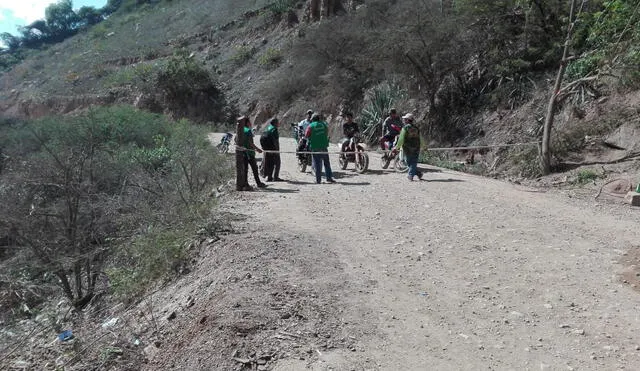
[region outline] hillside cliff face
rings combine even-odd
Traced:
[[[0,77],[0,111],[4,117],[34,118],[55,114],[67,114],[95,105],[128,104],[177,117],[188,117],[201,122],[225,123],[238,114],[249,114],[258,125],[275,114],[289,122],[299,121],[308,108],[323,112],[338,135],[341,112],[352,111],[361,123],[376,122],[391,103],[403,112],[413,112],[421,119],[425,135],[437,145],[509,143],[539,140],[552,78],[559,59],[555,44],[563,38],[563,8],[539,3],[540,8],[500,7],[468,1],[454,9],[453,3],[412,1],[391,4],[379,1],[333,0],[289,1],[244,0],[211,2],[203,0],[185,0],[124,7],[103,22],[63,42],[46,47]],[[635,102],[635,90],[600,80],[595,83],[578,85],[563,103],[556,128],[559,159],[584,148],[583,137],[607,135],[621,124],[620,118],[636,123],[636,118],[622,102]],[[194,86],[193,69],[205,70],[220,93],[202,94],[202,87],[178,94],[180,100],[164,91],[159,76],[165,76],[172,63],[181,63],[192,70],[181,70],[184,85]],[[523,151],[492,150],[485,160],[488,168],[511,167],[504,157],[520,156],[521,161],[531,162],[537,149]],[[535,171],[518,169],[518,175],[534,175]],[[378,116],[367,116],[374,106]],[[174,61],[178,51],[184,60]]]

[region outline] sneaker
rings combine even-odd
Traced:
[[[333,179],[327,179],[327,183],[332,183],[332,184],[337,182]]]
[[[273,182],[273,179],[271,178],[267,178],[266,181],[269,182]]]
[[[273,181],[278,182],[284,182],[285,180],[278,177],[277,177],[273,179]]]
[[[257,184],[257,187],[260,188],[266,188],[267,186],[267,185],[263,183],[261,183]]]
[[[409,181],[413,181],[414,179],[414,177],[413,176],[409,176],[407,177]]]
[[[423,173],[419,172],[421,173],[418,173],[417,175],[420,181],[421,179],[422,181],[423,175]]]

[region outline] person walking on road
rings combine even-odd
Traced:
[[[263,158],[264,174],[266,177],[267,182],[278,181],[284,181],[279,176],[281,164],[281,158],[279,153],[268,152],[271,151],[279,151],[279,134],[278,129],[280,124],[278,119],[274,117],[275,118],[270,119],[268,125],[262,134],[260,140],[261,145],[263,150],[266,150]]]
[[[313,154],[313,166],[315,171],[316,183],[321,184],[322,168],[324,163],[325,175],[327,183],[335,183],[331,169],[329,156],[327,152],[329,144],[328,128],[328,124],[320,119],[320,114],[314,113],[311,119],[311,122],[304,135],[308,138],[309,143],[309,147],[312,152],[325,152],[320,154]]]
[[[239,122],[244,122],[244,127],[243,132],[244,140],[241,144],[244,152],[244,166],[243,170],[245,173],[245,179],[247,179],[247,184],[245,184],[245,188],[250,190],[251,188],[248,183],[248,168],[251,167],[257,187],[260,188],[265,188],[267,185],[263,183],[260,179],[255,154],[256,150],[260,153],[264,152],[254,144],[254,134],[251,128],[251,123],[248,117],[243,116],[238,119]]]
[[[421,146],[421,139],[418,126],[414,122],[414,117],[410,112],[402,117],[404,125],[401,131],[395,147],[392,151],[394,155],[401,149],[403,150],[406,161],[409,168],[408,173],[408,180],[413,181],[416,174],[421,181],[423,173],[417,169],[417,166],[420,154]]]

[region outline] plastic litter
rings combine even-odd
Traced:
[[[113,326],[118,322],[119,318],[115,317],[107,321],[102,324],[102,328],[104,328],[105,329]]]
[[[59,341],[67,341],[71,339],[73,339],[74,336],[71,330],[65,330],[57,336]]]

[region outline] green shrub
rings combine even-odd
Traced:
[[[149,229],[142,235],[136,238],[128,244],[119,248],[117,254],[118,264],[107,270],[107,274],[112,292],[120,298],[125,299],[138,295],[159,279],[166,277],[176,272],[177,268],[183,263],[187,255],[184,246],[188,236],[182,231]]]
[[[273,48],[268,48],[263,54],[258,57],[258,64],[264,67],[270,67],[277,66],[281,62],[283,58],[281,50]]]
[[[251,59],[255,53],[255,49],[245,45],[240,46],[236,46],[235,51],[231,57],[232,63],[239,65],[243,65]]]
[[[169,109],[178,117],[188,117],[199,122],[217,122],[221,123],[232,122],[235,115],[235,110],[232,105],[228,104],[224,93],[219,87],[217,81],[209,70],[205,68],[204,64],[193,57],[185,50],[181,50],[171,57],[164,67],[160,69],[157,78],[157,87],[162,95],[161,106]],[[193,107],[198,107],[197,112],[193,113]]]
[[[593,53],[595,54],[588,55],[573,61],[568,65],[567,70],[567,74],[568,78],[572,79],[576,79],[581,78],[587,76],[596,72],[600,65],[604,56],[600,53]]]
[[[421,163],[425,163],[431,165],[456,171],[465,171],[465,165],[459,162],[454,161],[449,159],[446,154],[442,153],[437,153],[426,151],[422,151],[419,159]]]
[[[590,169],[583,169],[579,171],[578,172],[575,181],[575,183],[582,185],[587,183],[594,182],[595,182],[595,180],[599,178],[599,175],[594,171]]]
[[[209,195],[214,186],[223,181],[229,173],[229,164],[212,150],[204,129],[184,120],[170,122],[164,116],[136,110],[127,106],[95,108],[80,116],[47,118],[21,125],[4,125],[0,138],[0,146],[9,158],[21,158],[3,169],[3,185],[0,189],[0,235],[5,235],[12,227],[35,257],[31,263],[56,277],[64,293],[75,306],[81,308],[93,297],[97,275],[106,267],[111,274],[115,292],[134,293],[142,290],[155,280],[173,271],[184,257],[183,242],[203,229],[209,234],[215,233],[215,225],[210,223],[213,201]]]
[[[360,116],[360,121],[363,129],[363,133],[369,142],[375,142],[382,134],[382,124],[388,113],[389,109],[406,96],[406,91],[396,84],[388,82],[382,82],[365,92],[364,107]]]
[[[277,16],[285,13],[293,9],[297,1],[298,0],[277,0],[269,4],[268,8],[271,12],[273,14]]]

